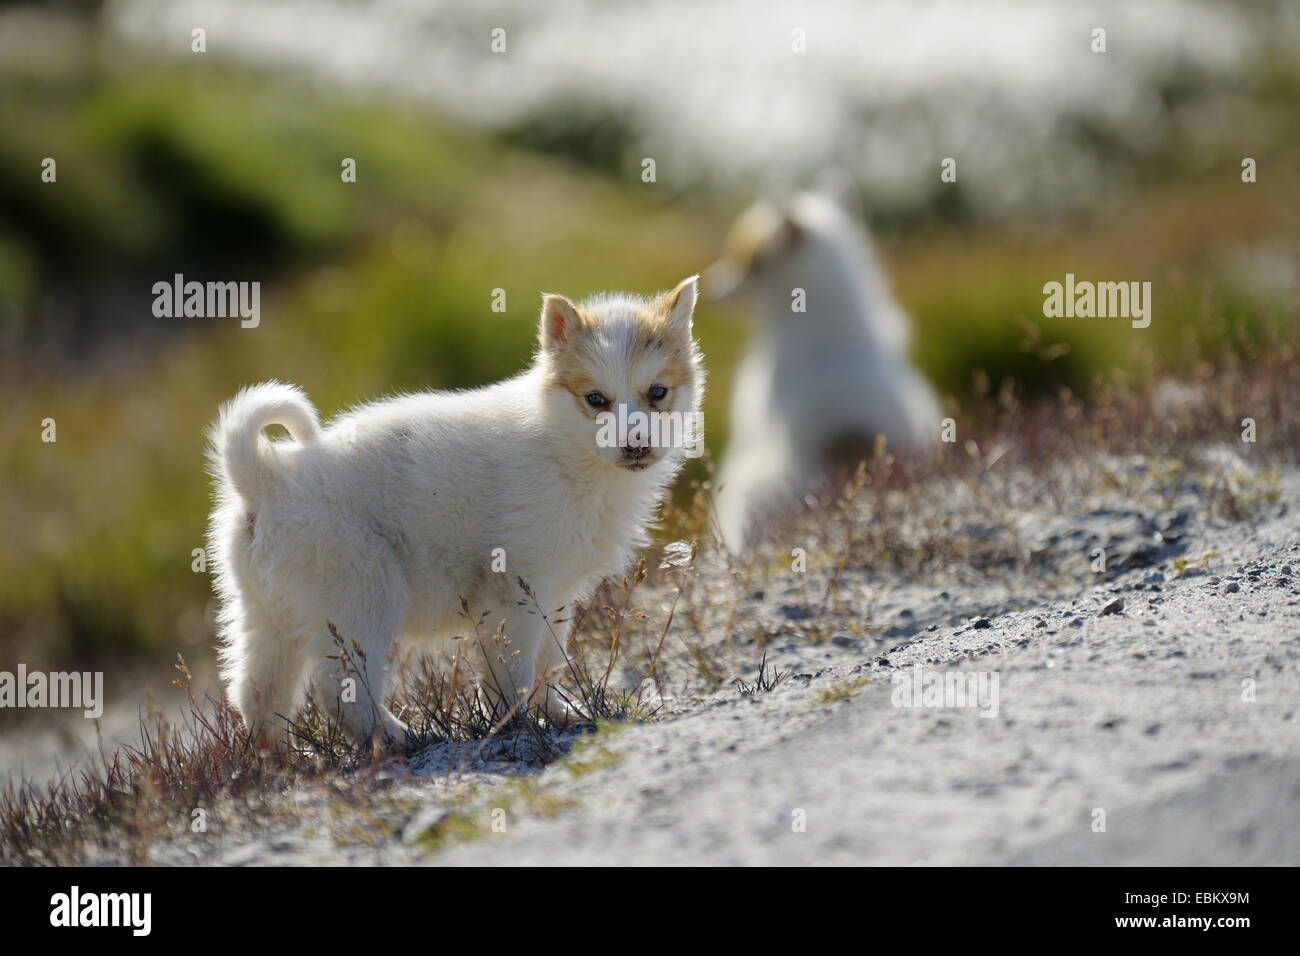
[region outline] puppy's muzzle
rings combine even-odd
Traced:
[[[622,446],[620,464],[633,470],[638,470],[651,464],[653,460],[653,449],[649,443],[642,444],[638,443]]]

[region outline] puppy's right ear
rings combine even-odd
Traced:
[[[539,341],[544,351],[552,353],[563,347],[577,331],[582,323],[576,308],[570,300],[560,294],[544,294],[539,331]]]
[[[805,234],[805,228],[801,222],[793,199],[789,199],[781,203],[779,225],[771,239],[767,253],[772,254],[786,251],[797,245]]]

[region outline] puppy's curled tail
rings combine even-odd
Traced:
[[[270,490],[273,479],[274,449],[261,433],[270,424],[283,425],[297,443],[302,444],[315,440],[321,431],[317,412],[302,390],[295,386],[273,381],[247,387],[221,407],[218,420],[211,430],[209,454],[214,470],[225,475],[233,487],[246,502],[261,500]]]

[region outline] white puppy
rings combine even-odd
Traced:
[[[542,617],[588,596],[603,576],[625,570],[682,462],[682,431],[646,425],[693,420],[703,393],[703,369],[691,326],[698,285],[694,276],[655,299],[604,295],[576,305],[560,295],[544,296],[537,355],[531,367],[512,379],[476,390],[412,394],[356,407],[321,428],[314,408],[297,387],[272,382],[246,388],[224,407],[210,433],[210,461],[217,492],[208,535],[216,569],[223,678],[230,698],[252,732],[263,735],[276,714],[293,717],[309,680],[351,733],[365,740],[378,731],[399,742],[406,726],[383,707],[396,636],[475,638],[461,602],[475,622],[484,614],[482,689],[502,709],[530,699],[557,717],[563,708],[556,695],[537,692],[563,661],[563,639]],[[345,683],[331,624],[349,650],[352,684]],[[292,440],[269,441],[262,430],[273,423],[285,426]],[[502,621],[504,643],[492,641]]]
[[[718,478],[717,511],[722,539],[735,552],[752,540],[754,525],[766,512],[801,500],[822,478],[834,458],[860,460],[881,434],[893,448],[917,447],[938,438],[940,410],[930,387],[907,360],[908,321],[893,297],[864,232],[837,201],[816,193],[800,193],[781,207],[763,200],[741,215],[728,234],[721,259],[708,271],[706,286],[719,299],[742,298],[755,302],[760,313],[757,335],[738,368],[732,396],[729,443]]]

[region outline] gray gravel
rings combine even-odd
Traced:
[[[839,664],[786,684],[760,699],[720,696],[686,706],[672,721],[620,731],[609,744],[623,758],[597,776],[553,780],[556,791],[577,798],[584,810],[522,825],[513,836],[472,843],[445,854],[444,862],[880,863],[884,864],[1079,863],[1247,864],[1300,862],[1300,725],[1296,714],[1300,653],[1300,588],[1275,582],[1281,558],[1298,555],[1295,545],[1256,565],[1266,573],[1248,602],[1225,596],[1214,584],[1187,582],[1157,595],[1138,594],[1126,612],[1101,616],[1098,601],[1063,602],[996,618],[988,628],[946,629],[896,648],[880,663]],[[997,718],[983,718],[974,710],[894,707],[891,675],[916,666],[998,673],[1001,699]],[[848,700],[819,704],[816,692],[856,675],[873,679]],[[806,812],[807,832],[793,832],[792,813]],[[1241,699],[1244,679],[1256,681],[1254,702]],[[1097,808],[1105,811],[1105,833],[1091,829]]]

